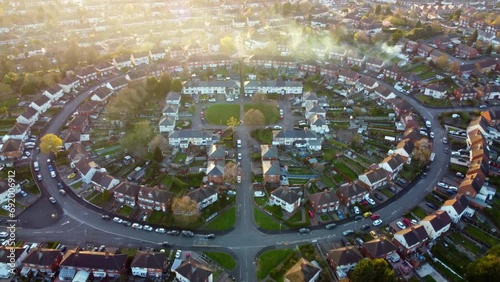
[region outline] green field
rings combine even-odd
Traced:
[[[226,230],[230,228],[234,225],[236,218],[236,209],[237,208],[233,207],[227,211],[217,216],[215,219],[211,220],[208,224],[204,226],[204,229],[212,230],[217,231]]]
[[[205,114],[205,118],[208,123],[216,125],[226,125],[230,117],[234,117],[238,120],[240,120],[240,108],[239,104],[214,104],[206,108]]]
[[[236,266],[236,262],[233,258],[233,257],[226,253],[220,252],[204,252],[203,254],[210,258],[216,262],[223,267],[230,271],[234,269]]]
[[[290,256],[294,252],[290,249],[284,249],[280,250],[273,250],[265,252],[259,256],[258,261],[257,259],[258,264],[257,269],[257,278],[260,280],[264,279],[268,275],[271,270],[275,268],[285,259]]]
[[[283,223],[281,226],[280,223],[279,223],[269,215],[259,209],[255,207],[254,208],[254,218],[257,225],[262,228],[268,230],[281,230],[285,230],[286,228]]]
[[[275,105],[263,104],[245,104],[244,107],[244,111],[246,112],[251,109],[256,109],[260,110],[263,114],[265,118],[265,124],[271,124],[275,123],[280,120],[279,110]]]

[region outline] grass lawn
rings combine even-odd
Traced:
[[[289,174],[304,175],[310,174],[311,173],[310,169],[309,169],[305,167],[289,167],[288,170]]]
[[[468,225],[465,229],[465,233],[474,238],[489,245],[490,247],[495,245],[499,243],[498,239],[492,236],[473,226]]]
[[[212,230],[217,231],[226,230],[230,228],[234,225],[236,218],[236,209],[237,208],[233,207],[231,208],[225,212],[219,215],[204,226],[204,229]]]
[[[240,108],[239,104],[215,104],[207,107],[205,114],[205,118],[208,123],[216,125],[226,125],[228,120],[232,117],[234,117],[238,120],[240,120]]]
[[[422,278],[425,280],[423,281],[428,282],[436,282],[436,281],[432,276],[428,275]]]
[[[418,206],[413,209],[412,210],[413,214],[419,218],[420,220],[424,218],[428,215],[426,211],[421,208],[421,207]]]
[[[161,224],[163,217],[164,213],[162,211],[158,211],[154,210],[149,217],[148,219],[147,217],[147,222],[151,224]]]
[[[110,197],[109,194],[102,193],[96,192],[99,194],[95,196],[95,197],[90,200],[90,202],[97,206],[102,207],[106,204]]]
[[[428,72],[432,69],[431,68],[425,65],[421,64],[422,65],[418,65],[408,70],[409,71],[413,72],[414,73],[419,73]]]
[[[393,196],[394,194],[386,188],[384,188],[380,190],[380,192],[389,198]]]
[[[299,179],[289,178],[288,180],[290,185],[301,184],[305,184],[310,181],[307,179]]]
[[[236,262],[233,258],[233,257],[226,253],[220,252],[204,252],[202,253],[216,262],[223,267],[230,271],[234,269],[236,266]]]
[[[130,216],[130,215],[133,211],[133,209],[131,207],[127,206],[124,205],[118,212],[119,214],[124,216],[126,217]]]
[[[251,109],[255,109],[259,110],[263,113],[265,120],[265,124],[272,124],[277,122],[280,118],[279,112],[278,108],[274,105],[266,104],[245,104],[244,107],[244,111],[246,112]],[[239,105],[238,108],[239,110]]]
[[[324,214],[320,215],[320,217],[321,221],[326,222],[331,220],[330,216],[326,214]]]
[[[286,230],[286,228],[283,224],[281,225],[274,219],[269,215],[266,213],[255,207],[254,208],[254,218],[257,225],[262,228],[268,230],[281,230]]]
[[[472,253],[476,254],[478,256],[484,252],[474,243],[460,234],[456,232],[451,232],[447,235],[456,243],[459,244],[468,250]]]
[[[261,143],[269,144],[272,143],[272,130],[268,129],[256,129],[251,132],[251,136]]]
[[[302,221],[302,213],[300,210],[296,212],[292,217],[288,218],[288,220],[287,221],[291,223],[301,223]]]
[[[446,247],[440,243],[438,243],[432,248],[432,252],[439,260],[452,269],[458,274],[463,277],[465,277],[466,268],[471,261],[468,258],[468,257],[456,250],[455,247],[450,245]],[[450,280],[455,280],[456,275],[450,275]],[[440,265],[440,263],[436,261],[436,265]],[[444,273],[448,276],[449,274]]]
[[[334,161],[333,164],[339,171],[339,172],[348,177],[352,180],[356,180],[358,177],[358,175],[338,159],[339,160]]]
[[[270,271],[278,266],[282,261],[290,256],[294,252],[289,249],[282,249],[280,250],[273,250],[265,252],[261,254],[257,261],[258,265],[257,266],[257,278],[260,280],[264,279],[268,275]]]
[[[260,206],[262,207],[263,206],[267,203],[268,199],[267,197],[261,197],[259,198],[254,198],[255,203]]]
[[[415,97],[423,103],[432,106],[436,106],[441,107],[448,106],[452,106],[452,103],[447,99],[436,99],[430,96],[426,96],[426,95],[419,93],[421,94],[416,94]]]
[[[334,186],[334,182],[332,180],[328,175],[324,174],[321,177],[321,181],[328,187],[330,188]]]
[[[23,189],[28,193],[35,194],[33,195],[38,195],[40,194],[40,190],[39,190],[37,185],[35,183],[31,182],[29,183],[31,184],[25,185]]]
[[[182,153],[181,152],[177,153],[173,161],[173,163],[177,164],[182,163],[184,163],[186,159],[186,153]]]
[[[80,179],[79,181],[71,185],[72,188],[75,189],[79,189],[83,184],[83,183]]]

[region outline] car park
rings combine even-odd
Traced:
[[[53,197],[49,197],[49,201],[53,204],[57,203],[56,202],[55,198]]]
[[[114,216],[113,221],[117,223],[121,223],[124,221],[122,219],[118,217],[115,217]]]
[[[300,234],[305,234],[310,233],[310,230],[307,228],[303,228],[299,229],[299,231]]]
[[[354,234],[354,231],[352,230],[347,230],[342,233],[344,236],[348,236]]]
[[[373,226],[377,226],[381,225],[383,221],[380,219],[376,219],[373,223],[372,222]]]
[[[330,223],[332,224],[328,224],[324,227],[327,229],[333,229],[337,227],[338,226],[334,223]]]
[[[404,222],[399,221],[395,224],[401,229],[405,229],[407,227],[402,223]]]

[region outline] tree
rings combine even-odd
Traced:
[[[71,41],[63,56],[64,63],[66,64],[69,69],[72,69],[79,64],[79,54],[80,53],[79,48],[75,40]]]
[[[4,75],[3,83],[13,86],[18,85],[19,81],[20,83],[20,78],[18,74],[13,72],[9,72]]]
[[[420,20],[418,20],[415,26],[415,28],[422,28],[422,24]]]
[[[229,127],[232,131],[234,128],[235,127],[239,126],[240,122],[241,121],[237,120],[234,116],[232,116],[228,119],[227,123],[228,129]]]
[[[53,134],[45,134],[40,140],[40,150],[43,154],[47,154],[54,153],[56,156],[63,144],[62,140],[57,135]]]
[[[392,11],[390,6],[386,6],[385,11],[385,15],[392,15]]]
[[[153,94],[157,94],[157,90],[159,83],[158,79],[154,76],[150,76],[146,78],[145,85],[145,89],[149,92]]]
[[[430,160],[430,156],[432,152],[432,143],[426,138],[421,138],[420,140],[416,141],[414,145],[413,156],[413,160],[414,160],[421,166],[425,164]]]
[[[32,73],[27,73],[24,78],[24,80],[20,90],[21,94],[26,95],[30,95],[35,93],[38,88],[40,84],[41,80],[39,77]]]
[[[439,57],[435,59],[435,63],[437,67],[441,70],[446,70],[449,64],[448,59],[448,55],[444,54],[445,55],[439,56]]]
[[[449,68],[452,73],[457,74],[460,72],[460,64],[456,61],[454,61],[449,64]]]
[[[485,50],[485,54],[488,55],[490,55],[492,53],[493,49],[493,45],[491,44],[489,44]]]
[[[153,160],[155,160],[157,162],[162,162],[163,160],[163,155],[161,150],[159,146],[156,146],[153,153]]]
[[[389,282],[396,282],[397,280],[394,270],[390,269],[388,263],[383,259],[373,259],[375,260],[367,259],[363,259],[357,264],[352,273],[351,277],[351,281],[356,282],[376,282],[380,281]]]
[[[162,152],[164,152],[169,151],[170,147],[168,143],[168,141],[164,136],[160,135],[156,135],[149,143],[149,149],[150,151],[156,149],[154,148],[159,147]]]
[[[379,4],[377,5],[376,6],[374,12],[376,15],[380,15],[381,11],[381,5]]]
[[[478,31],[477,28],[469,38],[467,42],[468,47],[469,46],[472,46],[474,42],[475,43],[477,41],[478,37]]]
[[[236,46],[234,41],[232,37],[228,36],[226,36],[220,39],[221,52],[224,54],[228,55],[232,55],[236,50]]]
[[[265,124],[265,118],[263,114],[260,110],[256,109],[249,109],[244,115],[244,124],[252,127],[261,126]]]
[[[172,83],[171,87],[171,91],[178,92],[182,92],[183,86],[183,85],[180,79],[177,78],[173,80]]]
[[[402,30],[398,29],[392,34],[391,41],[391,45],[395,45],[404,35]]]
[[[356,150],[361,150],[363,146],[363,142],[361,137],[360,134],[356,133],[352,138],[350,142],[350,146],[353,150],[358,151]]]
[[[467,269],[466,277],[468,281],[474,282],[477,281],[497,281],[500,276],[500,244],[498,244],[489,249],[486,255],[475,261],[470,263]]]
[[[234,162],[229,162],[225,165],[224,170],[224,180],[225,182],[234,183],[236,182],[236,179],[238,175],[238,165]]]
[[[151,126],[148,121],[140,121],[134,125],[132,131],[128,132],[121,138],[120,142],[121,146],[125,149],[136,158],[144,158],[148,151],[148,143],[153,133]]]
[[[197,203],[192,199],[188,196],[184,196],[180,198],[173,198],[171,206],[174,219],[176,223],[183,225],[189,225],[189,224],[197,221],[200,215],[199,209]]]
[[[171,91],[172,84],[172,80],[170,75],[168,72],[164,72],[160,77],[158,83],[157,93],[161,95],[162,94],[166,94]]]
[[[254,93],[252,97],[252,103],[258,104],[262,104],[266,102],[268,99],[266,94],[260,93]]]

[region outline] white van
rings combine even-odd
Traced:
[[[35,161],[33,165],[35,171],[39,171],[39,165],[37,161]]]

